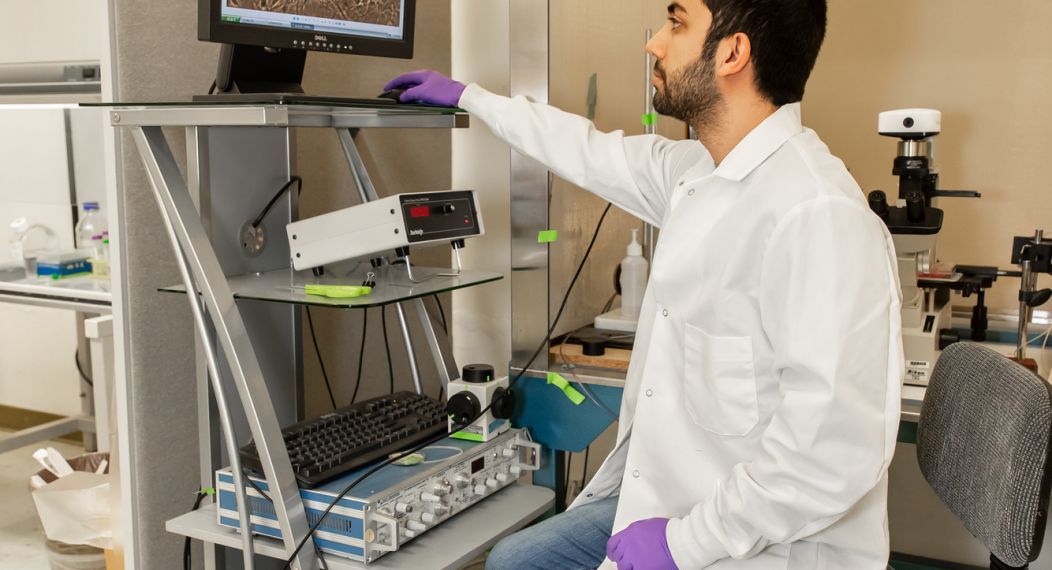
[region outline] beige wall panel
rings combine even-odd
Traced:
[[[550,100],[553,105],[569,112],[587,116],[588,78],[597,73],[598,96],[594,124],[603,131],[624,130],[628,135],[643,134],[641,116],[644,111],[644,35],[647,27],[656,31],[664,24],[665,6],[652,0],[582,0],[550,3],[550,39],[551,43]],[[585,249],[604,206],[604,201],[562,180],[556,180],[552,188],[550,227],[560,231],[559,240],[551,246],[550,268],[551,313],[553,317]],[[589,324],[614,292],[613,275],[631,238],[630,228],[642,228],[642,222],[615,207],[608,216],[588,263],[579,280],[556,334]],[[686,128],[682,123],[663,117],[659,120],[659,133],[674,139],[685,138]]]
[[[938,258],[949,263],[1009,266],[1012,235],[1031,235],[1036,228],[1052,229],[1052,199],[1047,182],[1052,178],[1052,108],[1047,104],[1052,86],[1052,36],[1047,31],[1052,18],[1052,3],[1042,0],[1015,0],[993,4],[976,0],[950,0],[859,2],[852,0],[831,0],[829,34],[805,97],[804,119],[845,162],[865,191],[880,188],[897,194],[897,179],[890,174],[896,150],[895,140],[876,134],[877,115],[880,111],[908,107],[930,107],[943,111],[943,133],[936,138],[936,157],[941,173],[941,186],[947,189],[976,189],[984,193],[981,199],[942,199],[947,218],[938,245]],[[993,310],[1015,311],[1019,280],[1006,278],[996,283],[987,300]],[[970,305],[972,300],[956,297],[953,304]],[[1046,275],[1041,286],[1052,286]]]

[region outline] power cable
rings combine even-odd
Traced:
[[[393,369],[393,365],[387,329],[386,316],[386,305],[380,306],[381,312],[381,316],[384,344],[389,375],[389,385],[390,393],[394,394],[395,388]]]
[[[363,308],[363,315],[360,350],[359,354],[357,370],[357,376],[354,390],[352,394],[351,403],[355,403],[359,390],[361,382],[363,368],[367,331],[368,308]]]
[[[332,387],[328,376],[326,370],[316,336],[312,318],[311,311],[309,306],[305,306],[309,329],[313,345],[319,365],[330,400],[333,410],[338,408]]]
[[[86,374],[82,367],[81,363],[79,359],[79,348],[76,348],[74,356],[75,363],[79,374],[83,381],[93,388],[94,386],[93,380]]]

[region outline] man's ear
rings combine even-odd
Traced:
[[[716,72],[717,77],[727,77],[735,75],[744,70],[751,60],[751,41],[746,34],[739,32],[721,40],[717,53]]]

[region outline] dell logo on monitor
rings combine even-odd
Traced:
[[[327,36],[323,35],[315,35],[314,38],[317,41],[323,41],[327,42],[328,41]]]

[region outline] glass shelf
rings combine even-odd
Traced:
[[[469,124],[469,117],[462,109],[410,104],[387,104],[361,100],[295,101],[276,103],[207,100],[200,101],[113,102],[81,104],[86,107],[107,109],[110,113],[111,124],[116,127],[151,126],[248,126],[358,128],[466,128]]]
[[[362,285],[368,270],[361,268],[346,272],[332,271],[321,277],[316,277],[309,271],[297,272],[290,269],[277,270],[263,273],[234,276],[227,279],[235,299],[307,305],[336,308],[370,308],[432,295],[500,280],[504,275],[494,272],[463,270],[458,277],[433,277],[421,283],[411,283],[404,266],[388,266],[375,271],[377,284],[369,296],[346,299],[337,299],[306,294],[303,290],[304,285],[312,284],[333,285]],[[451,272],[449,268],[413,267],[414,276],[419,280],[433,274]],[[185,293],[185,289],[181,284],[159,289],[164,292]]]

